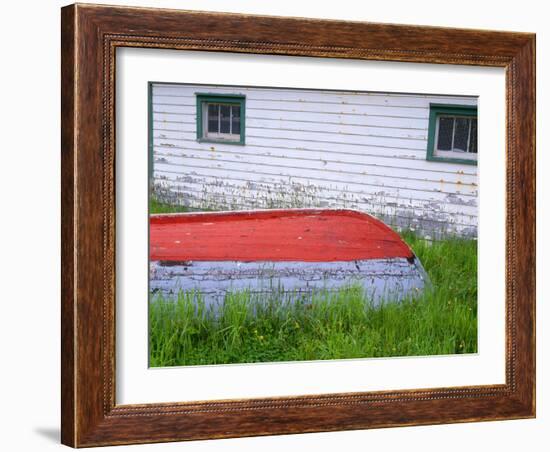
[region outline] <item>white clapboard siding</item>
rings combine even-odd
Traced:
[[[291,191],[294,187],[313,186],[320,191],[336,188],[346,192],[379,196],[381,200],[390,197],[421,200],[427,203],[434,202],[448,202],[452,201],[460,205],[465,204],[471,205],[477,200],[475,195],[464,195],[440,190],[426,191],[418,189],[409,189],[386,185],[382,186],[365,182],[355,182],[347,180],[339,180],[335,177],[331,179],[309,175],[302,175],[291,177],[280,177],[280,175],[257,172],[252,173],[249,177],[245,177],[246,170],[238,169],[233,172],[233,178],[240,178],[250,184],[259,184],[268,182],[280,187],[287,185]],[[189,176],[182,174],[181,168],[156,162],[155,177],[168,180],[184,180]],[[228,171],[222,167],[216,168],[193,165],[188,168],[187,174],[192,176],[199,175],[208,175],[218,178],[222,182]],[[277,192],[271,195],[276,196]]]
[[[214,187],[227,187],[228,191],[235,190],[240,191],[254,188],[265,192],[274,199],[282,193],[292,193],[295,198],[303,194],[321,199],[330,199],[335,201],[352,199],[384,205],[392,206],[396,205],[432,209],[453,213],[460,213],[475,218],[477,214],[477,207],[474,199],[465,199],[453,194],[445,194],[437,192],[430,195],[428,199],[420,193],[395,192],[374,190],[368,185],[342,184],[328,184],[320,185],[305,179],[294,181],[290,184],[281,180],[265,178],[258,182],[244,181],[235,177],[222,180],[215,174],[211,175],[193,170],[185,176],[172,172],[156,172],[157,186],[163,189],[173,189],[178,190],[182,184],[193,184],[200,185],[201,190],[207,191]],[[200,184],[209,184],[206,187]]]
[[[297,124],[308,123],[327,124],[375,126],[382,127],[389,127],[407,129],[420,129],[427,130],[427,124],[425,120],[417,118],[397,117],[366,115],[349,115],[331,114],[322,112],[316,113],[312,112],[306,116],[300,112],[284,112],[264,110],[262,111],[251,111],[247,110],[247,120],[282,120],[291,121]],[[188,122],[195,121],[196,115],[195,109],[182,107],[152,105],[155,113],[155,120],[160,121],[181,121]]]
[[[358,135],[339,134],[318,132],[305,132],[295,131],[291,133],[284,131],[273,129],[251,129],[247,128],[246,142],[253,138],[255,142],[282,142],[283,144],[288,141],[299,143],[321,143],[330,145],[361,146],[370,146],[378,148],[393,148],[419,150],[425,153],[425,140],[400,138],[396,137],[383,137],[367,135],[362,136]],[[172,131],[162,130],[153,132],[153,138],[166,138],[172,140],[179,140],[188,141],[196,139],[196,133],[183,131]]]
[[[399,117],[418,118],[424,119],[428,117],[429,112],[429,108],[408,107],[355,104],[322,103],[292,102],[269,100],[256,100],[247,98],[245,107],[253,113],[261,112],[265,110],[270,111],[285,111],[306,113],[323,111],[322,112],[331,114],[352,115],[393,116]],[[188,112],[189,104],[185,102],[195,101],[192,97],[186,98],[177,98],[163,97],[158,100],[154,97],[154,105],[171,111],[184,113]]]
[[[246,140],[247,146],[254,146],[266,149],[272,149],[276,148],[288,150],[289,155],[296,155],[301,151],[322,151],[337,154],[336,148],[340,152],[359,156],[364,153],[370,155],[384,156],[390,158],[414,158],[421,159],[426,157],[426,150],[403,148],[392,146],[390,142],[385,145],[363,145],[347,144],[343,143],[339,144],[329,143],[320,141],[316,142],[309,141],[273,140],[248,136],[247,135]],[[153,145],[176,148],[184,148],[196,142],[196,138],[179,139],[157,138],[153,138]],[[226,149],[234,146],[225,144],[202,142],[203,149]]]
[[[363,183],[378,186],[386,185],[403,189],[407,188],[424,191],[437,190],[449,193],[477,195],[477,183],[468,183],[464,181],[445,181],[442,177],[439,181],[422,177],[414,178],[404,170],[400,172],[394,170],[390,177],[383,168],[371,168],[365,169],[365,165],[351,165],[347,163],[324,163],[317,161],[309,161],[306,168],[294,159],[290,162],[280,159],[267,158],[259,156],[247,156],[247,163],[256,166],[258,174],[273,175],[283,177],[308,177],[324,179],[328,180],[334,178],[334,174],[346,174],[346,182]],[[216,169],[220,168],[237,171],[242,167],[242,159],[234,155],[220,155],[213,152],[210,156],[206,155],[200,156],[164,156],[155,160],[160,172],[164,168],[172,167],[173,170],[178,171],[180,167],[189,167],[198,166],[209,169]]]
[[[444,162],[432,162],[426,161],[425,156],[409,158],[396,158],[392,156],[371,154],[364,152],[347,153],[341,152],[337,154],[319,150],[311,150],[299,149],[292,158],[298,160],[305,160],[304,165],[310,160],[317,160],[323,162],[337,162],[367,165],[371,167],[381,166],[390,169],[392,173],[396,169],[403,169],[407,171],[421,171],[443,175],[440,179],[449,180],[447,174],[453,175],[451,180],[459,179],[461,175],[470,176],[474,183],[477,179],[476,168],[471,166],[464,167]],[[189,143],[184,146],[174,145],[167,146],[160,144],[155,146],[155,157],[170,156],[212,154],[234,154],[242,158],[249,155],[288,159],[288,148],[277,147],[245,146],[239,147],[227,146],[217,147],[211,143],[207,147],[200,143]]]
[[[237,209],[289,207],[342,207],[358,209],[377,215],[393,226],[417,229],[430,236],[453,234],[472,236],[477,235],[477,207],[478,179],[476,166],[426,160],[429,108],[430,103],[466,105],[478,105],[475,97],[412,94],[216,86],[154,83],[152,89],[152,123],[153,177],[155,196],[167,201],[180,203],[193,208]],[[246,120],[245,145],[197,142],[196,93],[239,94],[246,96]]]
[[[208,197],[215,193],[221,196],[240,194],[246,199],[251,194],[250,199],[262,199],[268,202],[273,199],[272,193],[276,191],[275,195],[277,199],[293,200],[297,197],[311,197],[309,204],[316,202],[326,203],[320,207],[349,207],[338,204],[343,202],[348,203],[353,202],[371,205],[373,209],[403,209],[407,211],[441,212],[453,215],[453,220],[461,219],[465,224],[471,224],[477,217],[477,207],[473,205],[452,203],[453,197],[447,197],[448,202],[438,202],[428,203],[423,199],[406,198],[401,196],[382,195],[371,191],[366,187],[350,190],[354,187],[344,186],[321,187],[313,185],[299,184],[290,185],[279,182],[265,180],[257,183],[248,182],[244,183],[238,179],[227,179],[222,182],[214,176],[205,175],[197,173],[181,179],[174,178],[173,174],[166,173],[159,176],[160,184],[166,190],[172,189],[175,198],[180,191],[199,193],[205,193],[205,184],[208,189]],[[306,207],[318,207],[312,205]]]
[[[338,160],[329,160],[332,155],[304,153],[290,160],[285,154],[285,150],[277,150],[267,151],[261,148],[258,153],[252,148],[241,148],[239,152],[227,150],[177,149],[157,147],[155,157],[160,162],[181,164],[183,158],[210,161],[229,161],[242,162],[244,158],[248,162],[260,165],[295,166],[326,170],[350,171],[356,173],[386,177],[391,167],[391,175],[394,177],[431,182],[439,182],[457,184],[465,184],[473,186],[477,184],[477,175],[441,171],[438,180],[434,179],[437,175],[432,171],[422,168],[391,166],[393,162],[388,159],[376,159],[378,157],[341,155],[337,156]]]
[[[245,209],[288,208],[294,207],[297,198],[304,207],[325,208],[337,207],[355,209],[368,212],[382,219],[392,226],[419,229],[425,232],[429,230],[433,237],[469,230],[474,231],[476,227],[475,218],[448,210],[435,207],[429,208],[416,208],[405,203],[373,202],[339,194],[338,197],[325,196],[321,197],[314,192],[310,193],[284,193],[279,186],[276,198],[269,197],[263,187],[253,188],[247,186],[213,185],[208,187],[208,191],[204,190],[204,181],[198,181],[203,185],[185,184],[177,182],[171,185],[171,192],[162,192],[166,200],[174,202],[183,202],[189,207],[198,209],[231,210]],[[180,195],[185,192],[185,196]]]
[[[327,96],[327,91],[299,89],[263,88],[253,87],[230,88],[232,93],[245,95],[250,99],[270,100],[296,102],[350,104],[413,107],[426,108],[425,98],[434,103],[440,103],[470,105],[476,105],[476,98],[461,96],[453,96],[455,97],[419,94],[385,93],[374,92],[370,93],[354,91],[330,91],[330,96]],[[153,95],[158,99],[187,97],[192,99],[198,93],[224,94],[228,93],[228,88],[224,86],[196,86],[190,90],[184,85],[164,85],[158,84],[153,86]]]
[[[323,123],[302,121],[302,122],[278,119],[261,119],[247,118],[247,129],[256,134],[260,131],[269,131],[273,130],[283,132],[288,136],[288,132],[306,132],[342,134],[361,136],[371,136],[395,138],[403,138],[427,140],[427,130],[423,129],[410,129],[398,127],[382,127],[359,125]],[[190,117],[182,121],[172,120],[173,121],[159,120],[155,121],[154,126],[155,131],[185,131],[196,132],[195,117]]]

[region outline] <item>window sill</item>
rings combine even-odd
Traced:
[[[428,161],[440,162],[447,163],[465,164],[469,165],[476,166],[478,165],[478,161],[476,160],[447,157],[432,156],[428,155],[426,159]]]
[[[227,140],[211,138],[200,138],[196,140],[200,143],[211,143],[220,144],[237,145],[241,145],[241,146],[245,145],[245,144],[244,140],[236,141]]]

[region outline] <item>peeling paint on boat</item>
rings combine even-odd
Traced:
[[[401,301],[406,297],[414,298],[422,293],[427,282],[427,276],[418,259],[393,258],[332,262],[289,262],[191,261],[181,265],[171,265],[164,262],[150,262],[150,288],[153,294],[161,293],[170,298],[182,291],[199,293],[206,306],[215,305],[223,301],[226,294],[238,291],[247,291],[255,295],[263,295],[267,299],[274,295],[288,296],[290,300],[297,297],[309,296],[313,293],[321,291],[333,292],[339,289],[353,286],[362,288],[363,295],[377,305],[383,300],[395,302]]]
[[[428,283],[428,278],[419,260],[396,233],[374,217],[356,211],[346,210],[293,209],[241,212],[221,212],[153,215],[150,221],[150,292],[173,296],[182,291],[199,293],[207,305],[218,304],[230,292],[245,291],[264,296],[267,300],[271,295],[278,294],[292,298],[307,296],[319,291],[332,291],[351,286],[362,287],[363,294],[375,304],[383,300],[398,301],[421,294]]]

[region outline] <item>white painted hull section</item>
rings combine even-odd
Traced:
[[[207,306],[216,305],[222,302],[227,294],[233,292],[248,291],[267,300],[273,297],[283,297],[291,301],[297,297],[307,296],[319,291],[334,291],[351,285],[361,287],[364,295],[376,305],[383,301],[399,302],[406,298],[417,298],[429,283],[427,275],[418,259],[392,258],[329,262],[247,262],[225,261],[164,262],[153,261],[150,264],[150,292],[154,295],[160,295],[172,299],[181,291],[199,293]]]

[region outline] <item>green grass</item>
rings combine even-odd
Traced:
[[[152,197],[150,199],[150,214],[169,213],[173,213],[188,212],[191,210],[184,206],[173,205],[160,202]]]
[[[199,296],[193,293],[180,293],[176,300],[166,300],[158,296],[150,301],[149,316],[150,366],[165,366],[336,359],[470,353],[477,352],[477,241],[454,239],[436,242],[428,242],[416,237],[413,233],[402,233],[403,237],[419,257],[430,277],[433,286],[417,300],[372,307],[357,288],[352,287],[340,290],[334,294],[320,293],[307,301],[288,303],[283,299],[257,300],[247,292],[233,293],[227,297],[221,310],[215,315],[205,307]]]

